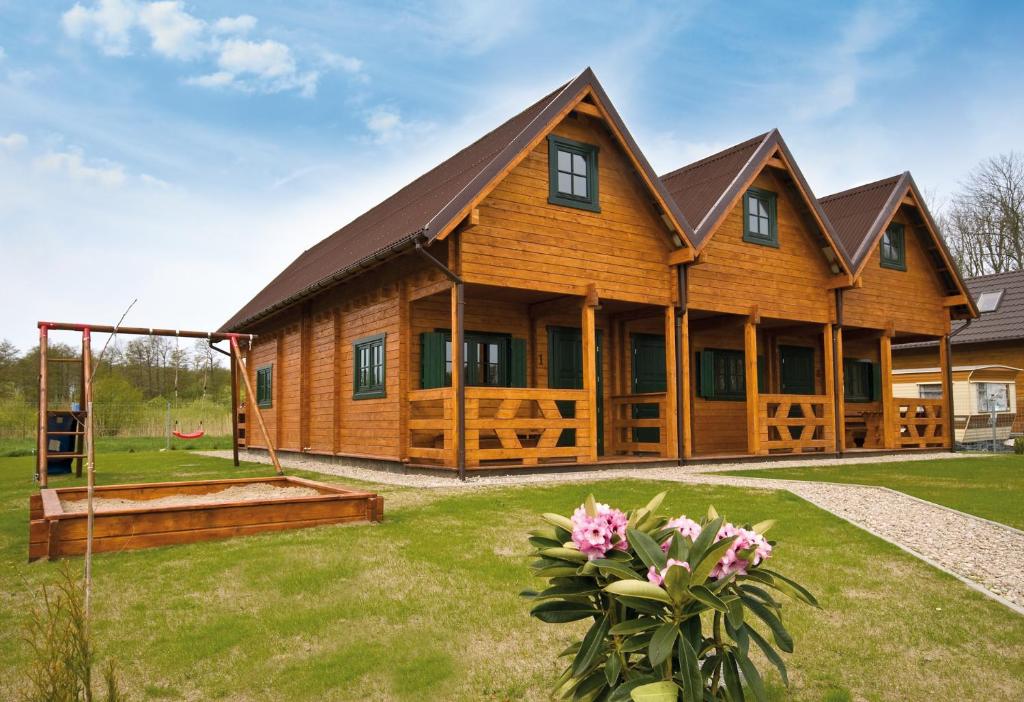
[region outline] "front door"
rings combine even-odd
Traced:
[[[667,388],[666,371],[665,340],[663,335],[645,334],[632,334],[631,339],[632,371],[632,390],[633,394],[644,393],[665,393]],[[644,427],[633,429],[633,441],[637,443],[658,443],[660,439],[660,429],[656,427]],[[655,419],[659,417],[657,404],[633,404],[632,415],[634,419]]]
[[[783,394],[810,395],[815,394],[815,383],[814,350],[808,347],[786,346],[779,346],[780,378],[780,390]],[[795,405],[790,408],[789,418],[799,418],[804,416],[800,405]],[[804,428],[797,426],[790,427],[791,436],[795,439],[799,439],[803,436]]]
[[[583,379],[582,335],[580,328],[562,327],[548,327],[548,345],[549,367],[548,387],[555,389],[583,389]],[[597,439],[598,453],[603,455],[603,395],[602,350],[601,334],[598,330],[596,334],[597,406]],[[575,430],[563,430],[558,442],[559,446],[575,446]],[[558,402],[558,408],[563,417],[570,418],[575,416],[575,405],[571,402]]]

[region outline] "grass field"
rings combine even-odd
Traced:
[[[166,447],[168,441],[163,437],[98,437],[96,441],[97,451],[102,453],[117,452],[158,451]],[[170,446],[172,451],[231,449],[231,435],[223,436],[205,436],[198,439],[186,440],[171,437]],[[36,447],[35,439],[0,439],[0,457],[14,457],[34,455]]]
[[[786,622],[796,638],[796,651],[789,659],[793,687],[785,692],[774,672],[769,675],[774,700],[1024,700],[1024,619],[895,548],[787,493],[627,481],[495,489],[427,491],[385,488],[385,520],[382,524],[327,527],[184,546],[99,555],[95,560],[97,636],[101,657],[115,657],[133,699],[176,700],[545,700],[555,671],[554,655],[580,633],[580,628],[546,625],[530,618],[517,592],[534,585],[527,570],[525,533],[544,511],[570,512],[590,490],[607,502],[627,508],[644,502],[659,489],[669,488],[668,512],[702,513],[709,502],[739,520],[779,519],[771,534],[779,542],[772,565],[810,587],[825,609],[787,605]],[[55,580],[59,565],[45,562],[26,564],[27,495],[33,490],[31,458],[0,459],[0,699],[15,699],[29,658],[20,636],[40,586]],[[228,462],[179,452],[100,455],[100,483],[268,474],[265,466],[231,467]]]
[[[883,486],[962,511],[1024,530],[1024,456],[1004,455],[950,460],[834,466],[779,468],[766,470],[736,471],[727,474],[753,477],[816,481]]]

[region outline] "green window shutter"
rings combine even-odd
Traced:
[[[759,393],[766,393],[766,378],[767,374],[766,367],[766,357],[760,354],[757,358],[757,384]]]
[[[513,338],[510,344],[510,351],[511,361],[509,383],[510,387],[523,388],[527,387],[527,347],[525,339]]]
[[[699,395],[706,399],[713,399],[715,395],[715,376],[714,378],[715,366],[714,351],[710,350],[704,350],[700,352],[700,374]]]
[[[872,392],[870,400],[873,401],[879,401],[882,397],[882,386],[881,369],[880,364],[876,363],[871,363],[872,385]]]
[[[444,332],[426,332],[421,334],[421,389],[437,388],[446,386],[445,367],[445,350],[446,340]]]

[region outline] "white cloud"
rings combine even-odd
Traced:
[[[223,88],[231,86],[234,83],[235,77],[232,73],[225,71],[219,71],[214,73],[187,78],[185,82],[188,84],[208,88]]]
[[[150,34],[153,51],[168,58],[188,60],[197,57],[206,50],[203,39],[205,23],[185,11],[181,0],[165,0],[140,7],[138,18],[139,24]]]
[[[295,73],[296,65],[288,46],[272,40],[258,42],[236,39],[230,39],[223,44],[217,64],[225,71],[235,74],[251,73],[264,78],[278,78]]]
[[[215,22],[212,27],[213,31],[220,34],[246,34],[252,30],[257,23],[257,18],[247,14],[234,17],[222,17]]]
[[[433,129],[434,125],[429,123],[412,121],[407,121],[403,119],[399,110],[391,107],[378,107],[368,113],[365,119],[365,125],[370,132],[375,143],[381,144],[397,142],[415,134],[421,134]]]
[[[12,133],[8,135],[0,138],[0,148],[6,149],[12,151],[21,149],[29,142],[25,135],[18,133]]]
[[[345,72],[355,74],[361,72],[364,66],[363,60],[328,51],[321,55],[323,63],[328,67],[341,70]]]
[[[87,39],[93,42],[106,54],[112,56],[124,56],[129,54],[131,47],[131,31],[137,19],[137,5],[131,0],[100,0],[93,9],[89,9],[78,3],[62,15],[62,25],[68,36],[77,39]]]
[[[108,187],[116,187],[124,183],[125,179],[124,169],[122,165],[106,160],[96,160],[93,165],[86,164],[82,150],[76,147],[71,147],[65,152],[52,152],[39,157],[34,160],[34,166],[38,171],[63,174],[73,180],[97,184]]]

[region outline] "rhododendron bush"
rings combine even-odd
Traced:
[[[818,607],[815,597],[799,584],[768,568],[775,545],[763,536],[772,523],[736,526],[717,514],[712,506],[699,522],[685,516],[671,518],[657,514],[666,493],[661,493],[643,508],[623,512],[590,497],[569,517],[553,514],[542,515],[549,527],[531,532],[530,541],[539,559],[532,564],[536,575],[549,581],[546,589],[521,593],[535,603],[530,614],[547,623],[588,620],[591,624],[583,639],[560,654],[571,659],[559,678],[554,691],[555,698],[600,702],[683,702],[767,700],[762,676],[750,657],[758,649],[788,685],[786,669],[779,651],[792,652],[793,642],[783,623],[781,595]]]

